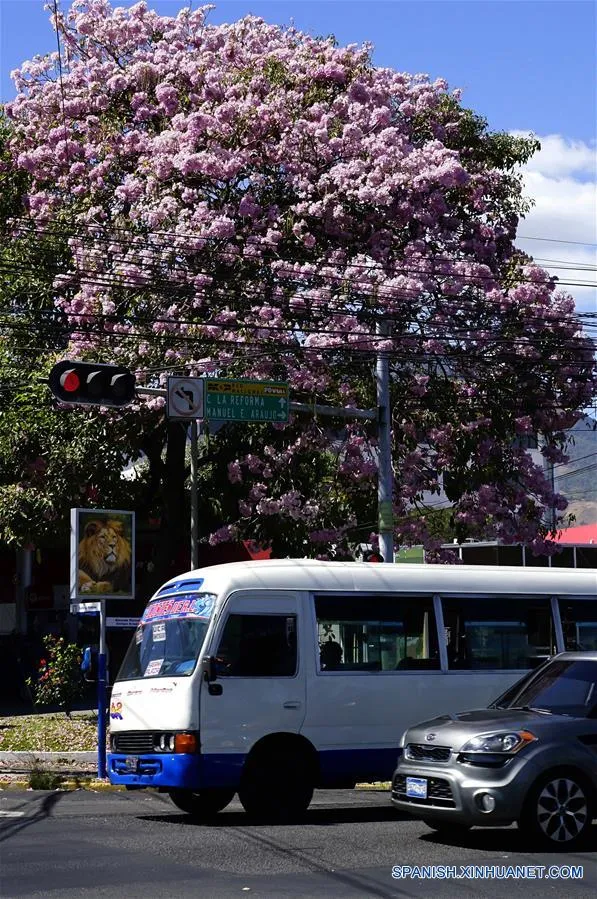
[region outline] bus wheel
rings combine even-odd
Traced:
[[[248,760],[242,776],[238,794],[242,805],[248,815],[258,819],[291,820],[299,818],[305,813],[311,801],[314,790],[314,778],[310,761],[302,751],[294,749],[277,750],[273,752],[261,751]]]
[[[185,790],[181,789],[169,791],[169,795],[173,803],[181,810],[195,817],[210,817],[222,810],[230,803],[235,794],[234,790],[213,788],[197,791]]]

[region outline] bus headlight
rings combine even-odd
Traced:
[[[155,734],[154,747],[155,751],[164,752],[174,752],[175,744],[175,733],[166,733]]]
[[[166,753],[194,753],[198,751],[199,745],[198,734],[190,732],[179,733],[173,732],[164,732],[154,734],[154,751]]]

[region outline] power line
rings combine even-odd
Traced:
[[[533,236],[524,235],[518,234],[514,240],[520,239],[545,242],[567,244],[573,245],[597,247],[597,243],[562,239]]]
[[[290,308],[295,304],[297,316],[336,315],[353,317],[368,313],[379,314],[379,307],[371,304],[375,297],[359,297],[360,305],[356,305],[356,297],[345,300],[346,308],[332,308],[330,298],[314,299],[297,291],[293,297],[289,297],[283,302]],[[126,282],[122,280],[114,280],[114,276],[105,276],[105,280],[98,280],[97,272],[90,272],[94,277],[87,277],[85,272],[78,272],[78,283],[102,289],[132,289],[139,297],[149,290],[151,297],[169,295],[174,298],[181,294],[183,299],[191,299],[188,295],[188,286],[175,287],[169,282],[163,282],[164,291],[160,293],[161,283],[148,284],[143,287],[137,282]],[[194,292],[195,299],[208,300],[217,299],[221,301],[231,300],[238,301],[239,295],[220,288],[203,288]],[[572,314],[569,318],[548,318],[547,322],[560,323],[575,323],[591,328],[591,324],[586,325],[585,318],[592,319],[593,313],[580,313],[578,317]],[[0,273],[11,274],[21,274],[32,270],[23,266],[12,267],[0,262]],[[415,324],[427,327],[434,326],[431,318],[421,318],[415,319],[405,319],[402,324]],[[469,325],[464,325],[461,332],[470,339],[474,339],[474,332]],[[66,313],[56,309],[41,311],[75,318],[76,313]],[[528,344],[532,343],[535,338],[521,336],[516,339]],[[247,301],[257,303],[262,297],[247,297],[245,292]],[[491,330],[491,326],[487,324],[478,328],[483,331]],[[445,330],[445,320],[435,324]],[[544,341],[546,332],[542,332],[537,340]],[[583,339],[582,335],[576,335],[565,339]],[[194,320],[186,323],[196,325],[205,323]],[[497,310],[490,309],[490,315],[497,316]],[[546,319],[541,315],[538,320],[543,325]],[[275,290],[277,285],[267,284],[271,290]],[[276,297],[279,309],[282,305],[280,298]],[[532,321],[527,319],[524,326],[529,327]],[[412,292],[418,299],[422,295],[418,292]],[[222,326],[221,321],[212,324]],[[82,313],[83,318],[91,313]],[[126,316],[131,321],[135,316]],[[175,319],[176,323],[182,323],[180,319]]]
[[[396,277],[404,274],[421,275],[427,277],[446,277],[474,285],[481,281],[497,282],[503,275],[496,274],[484,275],[480,274],[470,277],[454,272],[447,273],[431,271],[427,268],[415,268],[402,266],[400,260],[394,260],[392,264],[398,269],[391,277]],[[167,231],[149,231],[143,235],[134,233],[127,229],[111,225],[111,231],[122,231],[126,236],[127,241],[145,240],[145,245],[150,245],[150,237],[163,236],[171,240],[188,238],[208,244],[212,242],[229,243],[229,239],[218,238],[189,232]],[[424,258],[452,264],[464,263],[473,264],[478,261],[467,257],[432,254]],[[374,265],[348,261],[342,265],[348,270],[357,269],[362,271],[379,273],[382,262]],[[77,239],[105,243],[114,242],[115,238],[109,233],[105,238],[96,234],[90,236],[68,234]],[[327,279],[328,281],[341,282],[346,280],[347,275],[343,273],[336,276],[314,272],[308,277]],[[556,279],[559,286],[590,287],[596,286],[595,282],[565,281]],[[236,252],[218,249],[219,256],[229,257],[234,261],[239,261],[239,256]],[[102,226],[77,222],[75,227],[98,231]],[[513,282],[512,286],[522,283],[536,283],[534,279],[518,276]],[[116,256],[114,261],[120,261],[124,264],[132,264],[133,260],[122,256]],[[316,260],[319,264],[328,267],[333,267],[337,264],[326,260]],[[270,265],[277,262],[284,264],[285,260],[278,257],[270,259]],[[59,220],[45,220],[50,221],[64,229],[66,225]],[[200,274],[209,275],[207,271],[192,271],[194,277]],[[255,261],[253,256],[240,256],[250,263]],[[53,232],[43,231],[36,228],[33,233],[52,234]],[[160,244],[159,249],[173,249],[168,244]],[[18,220],[31,224],[31,220],[22,217]],[[402,288],[396,288],[398,295],[402,292]],[[309,264],[310,260],[306,259],[304,264]],[[382,289],[388,289],[382,285]]]
[[[202,341],[217,345],[236,343],[246,330],[255,342],[255,331],[266,332],[267,338],[287,336],[288,342],[278,343],[278,347],[303,352],[308,355],[343,352],[349,354],[372,355],[378,352],[379,335],[368,333],[358,334],[346,344],[346,330],[312,329],[302,326],[299,332],[285,327],[235,321],[220,325],[205,323],[188,322],[188,327],[193,329],[216,328],[221,332],[232,334],[228,338],[218,335],[195,333],[176,333],[172,330],[165,334],[149,330],[133,331],[132,327],[150,327],[149,323],[138,320],[126,323],[127,331],[115,331],[105,326],[114,316],[89,315],[84,317],[95,320],[95,325],[78,326],[69,324],[68,333],[89,336],[104,336],[125,340],[138,339],[187,345],[191,343]],[[486,345],[478,356],[472,357],[469,348],[447,348],[440,354],[421,350],[413,347],[410,354],[398,346],[393,349],[384,349],[384,353],[396,361],[411,361],[415,353],[417,360],[472,360],[478,364],[486,361],[489,366],[511,361],[511,353],[494,348],[492,354]],[[18,333],[30,332],[32,327],[42,328],[41,324],[28,321],[13,320],[0,322],[0,326]],[[404,339],[410,342],[425,343],[430,337],[409,332],[393,338],[398,344]],[[324,345],[304,343],[307,339],[318,336],[342,339],[342,343]],[[566,364],[567,368],[578,368],[581,372],[594,365],[593,360],[581,361],[568,360]],[[559,370],[563,360],[543,360],[543,368],[547,370]],[[175,324],[174,320],[166,319],[164,323]],[[153,323],[160,324],[159,318]],[[550,352],[555,350],[551,345]]]

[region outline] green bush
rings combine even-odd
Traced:
[[[63,637],[56,638],[50,634],[43,639],[47,657],[40,659],[38,675],[36,680],[29,678],[26,683],[32,691],[35,704],[41,706],[56,706],[69,716],[75,700],[83,694],[83,681],[80,668],[81,660],[81,650],[74,644],[66,643]]]
[[[36,765],[31,770],[29,776],[29,787],[33,789],[46,790],[54,790],[61,786],[64,779],[62,775],[46,770]]]

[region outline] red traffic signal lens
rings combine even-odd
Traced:
[[[66,392],[70,393],[74,393],[78,391],[81,383],[78,375],[75,370],[71,369],[63,374],[60,379],[61,385]]]
[[[51,392],[62,402],[72,404],[103,405],[109,407],[120,407],[133,403],[135,396],[135,375],[124,366],[91,362],[64,360],[55,364],[49,373],[48,382]]]

